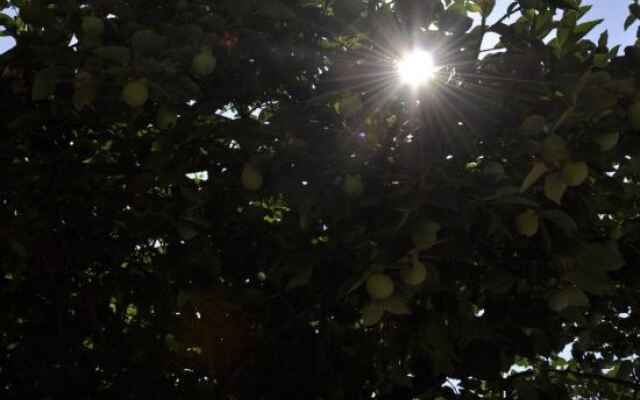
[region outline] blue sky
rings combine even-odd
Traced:
[[[631,2],[630,0],[589,0],[582,3],[594,6],[585,17],[587,19],[600,19],[604,18],[605,20],[601,25],[594,30],[594,34],[589,35],[596,40],[602,31],[609,30],[610,45],[621,44],[627,45],[635,43],[636,37],[636,33],[638,24],[634,23],[625,33],[624,28],[624,22],[629,14],[628,7]],[[504,2],[504,0],[497,0]]]
[[[624,22],[629,14],[628,7],[632,0],[583,0],[582,5],[592,5],[592,8],[583,19],[582,21],[600,19],[604,19],[603,23],[594,29],[588,37],[590,39],[596,41],[603,31],[608,30],[609,34],[609,43],[612,48],[615,44],[629,45],[635,43],[638,23],[634,23],[627,31],[624,31]],[[497,0],[495,8],[490,20],[496,20],[506,13],[506,9],[513,0]]]
[[[628,6],[632,0],[584,0],[582,4],[591,4],[593,7],[585,18],[588,19],[597,19],[604,18],[605,22],[595,29],[589,36],[590,39],[597,40],[601,32],[605,30],[609,30],[610,46],[617,44],[630,45],[636,40],[637,22],[633,25],[625,32],[623,29],[623,25],[628,13]],[[494,20],[504,14],[506,9],[513,0],[497,0],[496,4],[496,8],[492,16]],[[4,37],[0,37],[0,54],[13,46],[14,42],[12,38]],[[488,38],[486,44],[491,45],[495,40]]]

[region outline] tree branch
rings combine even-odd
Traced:
[[[602,382],[606,382],[610,384],[631,388],[636,390],[640,390],[640,385],[636,383],[622,379],[591,373],[587,373],[568,370],[560,370],[549,368],[539,370],[529,370],[511,375],[506,379],[509,381],[522,377],[533,376],[538,372],[550,373],[560,375],[567,375],[571,374],[578,377],[597,380]]]
[[[496,50],[494,49],[481,49],[481,45],[484,37],[486,33],[494,31],[494,28],[503,22],[514,14],[522,10],[521,6],[510,7],[510,9],[503,16],[490,26],[486,27],[486,19],[483,15],[482,24],[482,30],[479,41],[477,50],[478,54],[489,51]],[[518,3],[513,3],[512,5]]]
[[[477,45],[476,54],[476,58],[478,58],[481,53],[482,45],[486,32],[487,34],[486,16],[483,12],[482,16],[481,25],[481,29],[478,40]]]
[[[498,20],[489,27],[489,31],[493,29],[496,26],[500,24],[510,17],[514,14],[522,10],[521,6],[517,6],[510,10]]]

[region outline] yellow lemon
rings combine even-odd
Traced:
[[[261,187],[263,183],[263,179],[261,174],[252,164],[246,163],[241,174],[241,178],[242,186],[247,190],[253,191],[257,190]]]
[[[562,176],[566,183],[570,186],[578,186],[584,182],[588,175],[588,167],[586,163],[582,161],[569,161],[564,164],[561,172]]]
[[[95,38],[99,37],[103,35],[105,29],[105,25],[103,20],[97,17],[91,16],[87,16],[82,19],[81,26],[82,31],[86,36]]]
[[[127,83],[122,90],[121,97],[124,102],[131,107],[135,108],[140,107],[145,104],[149,96],[149,92],[144,82],[138,80]]]
[[[216,68],[217,64],[217,59],[209,52],[202,52],[195,55],[192,60],[192,68],[197,74],[202,75],[208,75],[214,72]]]
[[[394,291],[394,284],[392,279],[388,276],[384,274],[375,274],[370,276],[366,284],[366,289],[370,296],[374,299],[383,299],[389,297]]]
[[[520,214],[516,216],[515,221],[516,229],[519,234],[524,236],[531,237],[535,235],[538,232],[539,226],[538,216],[529,211]]]

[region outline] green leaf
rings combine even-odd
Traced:
[[[589,117],[597,119],[607,112],[615,108],[618,103],[618,96],[605,90],[591,90],[586,92],[591,95],[586,100],[585,108]]]
[[[606,67],[608,65],[610,58],[609,54],[607,53],[601,54],[603,53],[597,53],[599,54],[595,54],[593,60],[593,64],[595,67],[602,68]]]
[[[606,31],[602,32],[599,38],[598,43],[598,47],[602,49],[606,49],[608,45],[608,38],[609,40],[608,30],[604,30]]]
[[[471,374],[480,378],[489,380],[498,379],[501,368],[501,361],[500,350],[497,345],[491,342],[483,340],[475,340],[464,346],[462,357],[463,366],[466,370],[467,374]]]
[[[393,369],[389,374],[389,379],[394,385],[410,388],[412,387],[412,383],[411,378],[407,374],[403,367],[399,367]]]
[[[499,269],[490,273],[484,281],[482,285],[484,289],[494,294],[502,294],[506,292],[513,287],[516,282],[514,275],[507,271]]]
[[[536,16],[535,20],[534,29],[534,36],[539,39],[546,37],[550,32],[552,28],[553,22],[553,13],[548,10],[543,12]]]
[[[256,15],[263,16],[272,19],[281,21],[283,20],[287,21],[296,19],[296,15],[294,11],[288,6],[280,1],[277,1],[266,1],[261,3],[256,11]]]
[[[130,52],[129,48],[122,46],[115,45],[111,46],[103,46],[96,48],[93,52],[94,54],[103,59],[124,65],[128,64],[130,59]]]
[[[523,193],[549,171],[549,168],[544,163],[540,162],[536,162],[528,174],[523,181],[519,192]]]
[[[178,309],[182,309],[186,304],[188,302],[191,300],[191,295],[186,291],[182,289],[180,289],[177,295],[176,300],[176,305]]]
[[[578,232],[578,227],[574,220],[567,214],[562,211],[556,209],[552,209],[543,211],[540,215],[545,219],[556,225],[570,235],[574,235]]]
[[[567,148],[567,144],[565,140],[561,137],[557,135],[553,134],[545,138],[542,144],[542,156],[544,160],[556,166],[559,162],[565,161],[569,156]]]
[[[15,26],[15,23],[14,18],[4,13],[0,13],[0,26],[5,26],[3,27],[7,28]]]
[[[507,196],[498,198],[492,202],[494,204],[519,205],[528,207],[539,208],[540,204],[537,202],[528,198],[521,196]]]
[[[605,271],[594,270],[585,267],[579,264],[575,264],[569,268],[566,275],[567,279],[576,284],[580,288],[590,293],[597,295],[602,295],[611,292],[614,286],[613,283]]]
[[[567,188],[567,184],[559,172],[547,175],[544,185],[544,192],[546,197],[560,206],[563,195]]]
[[[587,267],[594,270],[607,271],[613,271],[622,268],[626,263],[614,242],[607,244],[589,244],[580,249],[576,258],[576,263]]]
[[[519,189],[515,186],[513,186],[509,185],[511,186],[500,187],[495,190],[495,194],[492,196],[487,199],[497,199],[520,194],[519,193]]]
[[[578,18],[579,18],[578,14],[579,13],[574,10],[568,10],[564,13],[563,17],[560,22],[562,27],[570,28],[570,29],[575,27],[577,23]]]
[[[155,33],[152,30],[144,29],[138,31],[134,33],[131,39],[131,44],[134,51],[143,54],[147,54],[151,52],[156,51],[163,46],[164,42],[164,37]]]
[[[245,16],[250,13],[252,1],[250,0],[235,0],[231,2],[230,1],[229,12],[230,15],[236,18],[241,18]]]
[[[557,130],[558,128],[562,126],[566,123],[568,119],[574,115],[575,107],[576,106],[571,106],[565,110],[561,115],[556,122],[554,126],[553,131]]]
[[[619,52],[621,45],[616,45],[609,50],[609,54],[611,59],[616,58],[619,53]]]
[[[197,236],[197,232],[195,229],[188,225],[180,225],[178,228],[178,233],[181,239],[187,241],[192,239],[196,237]]]
[[[49,67],[40,71],[35,75],[33,85],[32,84],[31,97],[32,101],[41,101],[47,99],[54,94],[55,89],[57,81],[56,71],[53,67]]]
[[[72,99],[75,108],[80,111],[85,107],[91,105],[94,101],[97,95],[97,85],[94,79],[89,73],[83,71],[78,74],[75,82],[74,83],[74,93]]]
[[[53,9],[49,7],[32,4],[25,4],[20,7],[20,16],[26,23],[44,27],[56,26],[57,19]]]
[[[624,23],[624,30],[626,31],[637,19],[635,16],[631,15],[629,15],[626,19]]]
[[[468,12],[475,13],[481,13],[482,11],[481,7],[477,4],[473,3],[468,3],[466,8]],[[476,0],[471,0],[474,1]]]
[[[535,114],[536,115],[531,115],[526,118],[518,129],[520,133],[524,135],[531,136],[544,132],[544,126],[546,122],[546,118],[544,116]]]
[[[286,290],[290,290],[298,287],[307,285],[311,280],[312,275],[313,271],[313,266],[304,266],[289,280],[286,286]]]
[[[17,255],[21,257],[25,257],[29,254],[28,253],[26,249],[23,245],[23,244],[16,240],[17,239],[9,238],[9,241],[8,241],[10,249]]]
[[[196,46],[203,37],[203,31],[201,27],[197,25],[193,24],[187,24],[180,27],[178,30],[180,36],[186,43],[190,43]]]
[[[363,105],[360,97],[356,94],[351,93],[347,93],[338,101],[334,104],[334,108],[337,114],[345,117],[349,117],[353,116],[362,110]]]
[[[588,297],[583,290],[576,287],[570,287],[563,290],[567,296],[569,301],[569,306],[574,307],[587,308],[591,305]]]
[[[471,28],[473,24],[473,19],[463,14],[463,10],[457,9],[454,7],[449,7],[441,16],[438,22],[440,29],[444,31],[455,32],[460,33],[465,32]]]
[[[633,362],[629,360],[624,360],[626,361],[620,362],[616,372],[616,376],[620,378],[626,379],[628,377],[633,375],[634,373],[634,367]]]
[[[571,30],[569,28],[563,27],[559,27],[557,30],[556,39],[555,38],[559,53],[562,54],[563,47],[567,43],[569,39],[571,34]]]
[[[527,381],[523,379],[518,379],[514,385],[515,390],[518,396],[518,399],[523,400],[538,400],[539,398],[535,389],[533,385]]]
[[[580,8],[579,3],[575,0],[560,0],[560,8],[566,9],[579,10]]]
[[[496,2],[495,0],[472,0],[480,9],[481,15],[485,17],[489,16],[493,10],[495,6]]]
[[[577,25],[575,29],[572,31],[577,40],[587,35],[591,30],[604,21],[603,19],[598,19],[600,20],[596,20],[587,22]]]
[[[372,326],[377,324],[382,318],[384,314],[384,310],[380,303],[381,302],[373,301],[364,305],[361,311],[361,318],[362,324],[366,327]]]
[[[412,314],[405,300],[399,296],[394,295],[380,301],[382,306],[384,310],[392,314],[397,315],[407,315]]]
[[[75,108],[80,111],[85,107],[91,105],[94,101],[97,94],[97,90],[95,86],[90,85],[87,85],[76,88],[72,98],[73,103]]]

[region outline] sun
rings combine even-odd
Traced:
[[[413,88],[417,88],[429,82],[436,72],[433,56],[427,51],[416,49],[404,55],[402,59],[397,64],[397,68],[400,80],[403,84],[411,86]]]

